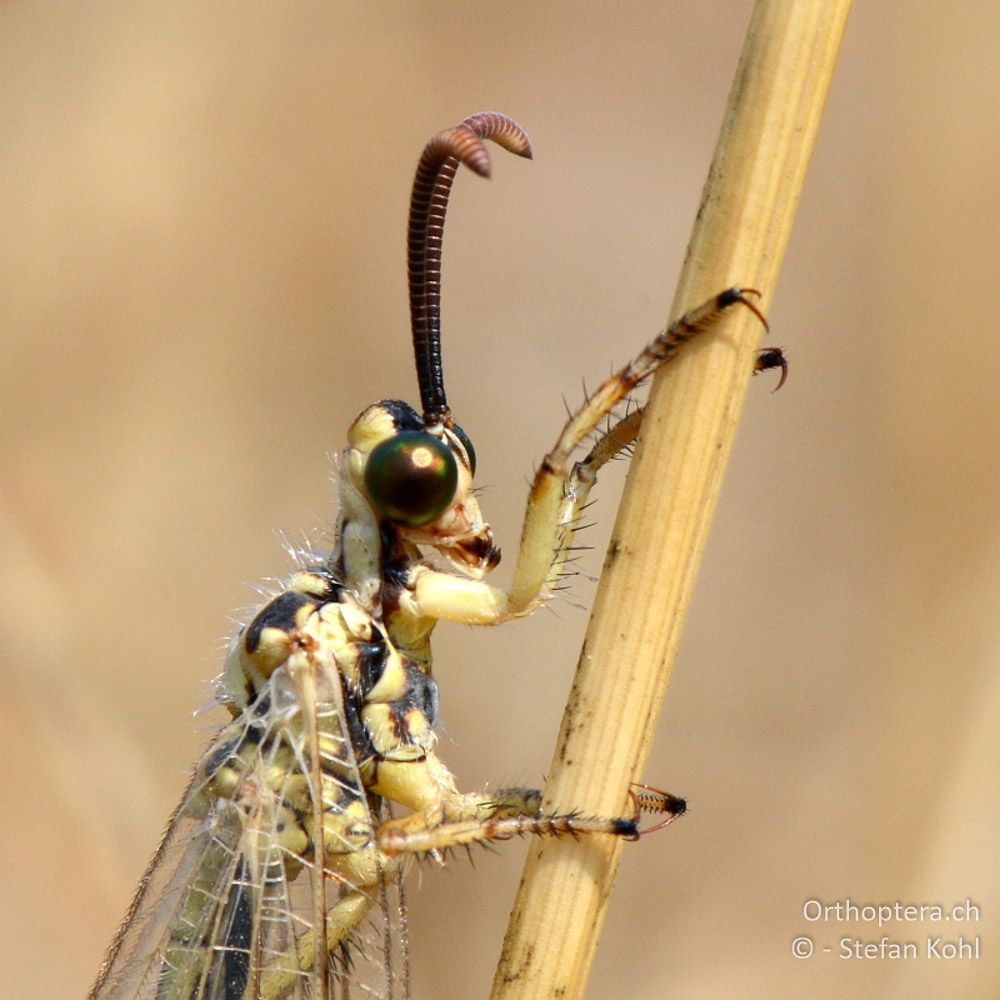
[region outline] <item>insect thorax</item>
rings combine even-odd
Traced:
[[[219,696],[236,718],[205,775],[214,793],[227,798],[246,783],[241,760],[262,751],[261,741],[278,739],[287,746],[304,745],[311,738],[332,743],[319,758],[332,783],[323,793],[324,809],[338,811],[376,784],[380,761],[420,761],[433,746],[438,710],[437,686],[431,674],[430,637],[437,619],[421,613],[414,598],[415,582],[426,569],[419,545],[433,545],[466,575],[478,576],[497,560],[490,533],[470,492],[471,473],[465,440],[443,431],[444,446],[456,453],[459,471],[450,503],[432,523],[405,526],[381,515],[369,499],[364,473],[372,452],[385,442],[424,425],[407,405],[385,400],[366,409],[352,425],[340,472],[341,514],[336,548],[327,563],[295,572],[282,591],[260,608],[229,648]],[[309,736],[307,716],[336,719],[340,731]],[[283,805],[302,820],[302,805],[282,790]],[[286,775],[297,763],[280,761],[275,768]]]

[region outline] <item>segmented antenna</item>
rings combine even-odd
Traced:
[[[516,122],[500,113],[484,112],[469,116],[457,125],[432,137],[425,147],[417,167],[411,199],[408,230],[408,263],[411,323],[418,380],[426,426],[451,422],[444,389],[440,339],[440,313],[442,238],[448,200],[459,161],[480,176],[489,177],[491,172],[490,158],[484,140],[489,139],[516,155],[531,159],[532,153],[528,137]]]

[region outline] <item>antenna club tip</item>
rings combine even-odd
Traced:
[[[481,153],[463,161],[467,167],[479,176],[490,180],[492,174],[492,164],[489,156],[484,148]]]
[[[517,122],[508,116],[499,112],[485,111],[468,116],[459,124],[469,129],[482,139],[490,139],[509,152],[527,159],[533,159],[533,152],[528,136]]]

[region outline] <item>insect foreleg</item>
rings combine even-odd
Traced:
[[[532,481],[512,584],[508,592],[476,580],[464,580],[423,567],[416,568],[410,584],[418,615],[473,624],[495,624],[530,612],[549,597],[558,584],[587,495],[601,466],[636,440],[643,413],[637,409],[610,427],[583,461],[570,465],[574,451],[633,389],[676,355],[684,343],[712,327],[723,312],[740,303],[766,322],[752,300],[758,293],[750,289],[731,288],[683,316],[654,339],[636,358],[604,382],[567,421],[553,449],[543,459]],[[763,352],[756,369],[785,366],[780,351]]]
[[[586,497],[586,491],[575,488],[587,481],[579,475],[581,467],[567,468],[573,452],[623,398],[660,367],[674,358],[684,343],[712,327],[723,312],[741,303],[767,324],[752,300],[759,293],[750,289],[731,288],[684,315],[653,340],[634,360],[604,382],[568,420],[555,446],[544,458],[535,476],[530,493],[513,582],[509,594],[509,615],[527,612],[545,599],[557,583]],[[611,437],[612,450],[589,470],[591,478],[597,467],[630,442],[617,446]],[[623,430],[631,433],[632,425],[625,424]],[[640,419],[638,415],[634,425],[636,432]]]
[[[609,427],[598,439],[586,457],[575,464],[567,480],[566,496],[572,509],[578,514],[586,504],[587,496],[599,470],[610,460],[630,448],[636,441],[645,412],[645,407],[637,407]],[[782,373],[774,392],[781,388],[787,376],[788,364],[780,348],[768,348],[760,350],[755,360],[754,374],[775,368],[781,368]],[[566,512],[563,517],[571,516]]]

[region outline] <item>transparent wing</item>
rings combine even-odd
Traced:
[[[252,1000],[367,997],[400,1000],[409,995],[400,864],[379,854],[373,845],[379,819],[364,792],[345,724],[339,676],[325,671],[327,692],[304,700],[284,667],[278,669],[245,713],[223,729],[206,752],[144,878],[91,995],[91,1000]]]

